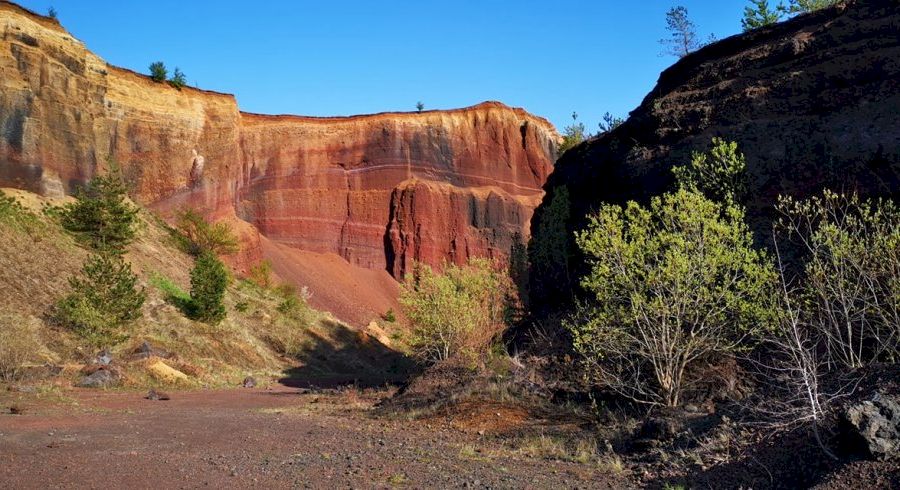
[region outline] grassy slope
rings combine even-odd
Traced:
[[[186,318],[163,289],[176,288],[187,292],[192,259],[174,247],[164,224],[151,214],[141,212],[142,224],[138,239],[130,246],[127,256],[148,294],[141,319],[134,323],[129,340],[113,349],[114,359],[126,360],[144,341],[173,355],[168,364],[190,375],[189,386],[217,386],[237,384],[247,375],[277,378],[286,374],[310,381],[320,378],[334,381],[360,379],[377,382],[393,377],[406,365],[401,356],[365,333],[347,327],[326,314],[311,311],[307,326],[278,312],[279,296],[245,281],[235,281],[226,294],[227,319],[215,328]],[[34,364],[69,365],[67,380],[76,379],[74,372],[96,353],[64,328],[53,324],[52,306],[69,291],[67,278],[79,271],[87,253],[52,220],[42,215],[39,210],[46,204],[59,204],[26,192],[6,189],[5,193],[35,212],[24,224],[0,217],[0,310],[0,329],[4,328],[3,322],[19,321],[35,323],[43,348],[34,355]],[[142,362],[124,363],[126,385],[143,386],[158,384],[147,373]],[[282,356],[272,348],[268,340],[274,333],[294,333],[299,346],[292,357]]]

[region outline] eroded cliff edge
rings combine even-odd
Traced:
[[[852,0],[843,4],[719,41],[684,58],[662,73],[656,86],[621,127],[568,151],[561,157],[545,187],[547,194],[531,225],[536,234],[544,212],[558,189],[565,185],[570,195],[569,248],[572,276],[576,278],[585,265],[571,239],[572,231],[584,228],[587,214],[605,202],[644,201],[671,188],[673,182],[671,167],[689,162],[693,151],[705,151],[715,135],[738,143],[747,160],[749,194],[745,202],[753,229],[761,243],[770,235],[775,203],[779,194],[805,198],[826,188],[872,196],[900,196],[900,3],[895,0]],[[538,278],[533,274],[532,307],[551,311],[570,300],[569,288],[561,287],[554,274]]]
[[[438,266],[445,260],[461,262],[474,255],[504,258],[518,237],[527,238],[531,216],[543,193],[542,188],[556,155],[557,132],[548,121],[493,101],[458,110],[327,118],[242,114],[233,96],[189,88],[178,90],[129,71],[108,65],[54,21],[0,0],[0,186],[12,186],[46,194],[68,193],[95,174],[110,155],[121,165],[134,190],[134,198],[166,215],[183,206],[196,207],[211,215],[242,219],[253,227],[242,227],[248,261],[262,254],[256,230],[274,242],[314,252],[337,254],[356,266],[387,271],[399,278],[414,259]]]

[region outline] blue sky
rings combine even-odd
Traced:
[[[285,0],[234,1],[158,0],[21,0],[21,5],[44,14],[52,4],[64,26],[107,62],[145,73],[150,62],[162,59],[171,69],[178,65],[186,74],[190,84],[236,95],[242,111],[312,115],[337,115],[412,110],[420,99],[428,109],[463,107],[485,100],[498,100],[550,119],[559,129],[570,123],[573,110],[592,132],[605,111],[624,116],[637,105],[655,83],[661,70],[676,60],[660,56],[659,39],[665,36],[664,12],[675,4],[685,5],[703,37],[713,32],[719,39],[739,32],[744,0],[573,0],[569,2],[468,0],[427,1]]]

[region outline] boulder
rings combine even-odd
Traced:
[[[872,399],[848,406],[842,415],[842,430],[844,449],[865,454],[871,459],[882,460],[900,459],[900,396],[877,393]]]
[[[257,386],[257,382],[254,377],[250,376],[248,376],[243,380],[242,385],[245,388],[253,388]]]
[[[83,377],[75,386],[86,388],[105,388],[118,385],[120,381],[120,376],[112,370],[106,369],[99,369],[88,375]]]
[[[175,383],[188,380],[188,376],[184,373],[168,365],[159,359],[152,359],[147,365],[147,371],[157,380],[168,383]]]

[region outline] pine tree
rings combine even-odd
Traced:
[[[94,250],[119,254],[124,252],[124,248],[135,238],[138,209],[127,200],[127,189],[118,166],[114,162],[110,162],[110,169],[107,174],[97,176],[83,189],[76,196],[76,201],[63,207],[60,212],[61,225]]]
[[[224,264],[212,253],[207,251],[200,254],[191,273],[191,311],[194,319],[214,325],[219,323],[225,318],[226,312],[223,300],[229,280],[229,276]]]
[[[751,6],[745,7],[744,16],[742,20],[742,27],[745,32],[768,25],[776,23],[781,20],[784,9],[783,5],[773,9],[769,7],[768,0],[751,0]]]
[[[664,47],[664,54],[668,54],[681,58],[686,56],[702,46],[696,31],[696,25],[689,19],[687,9],[681,5],[670,9],[666,15],[666,28],[669,33],[670,37],[659,41]]]
[[[140,317],[145,295],[143,288],[137,289],[137,278],[130,266],[119,254],[105,252],[91,255],[85,263],[80,275],[68,279],[72,292],[58,304],[58,318],[91,344],[99,347],[113,345],[127,338],[122,329],[124,325]]]

